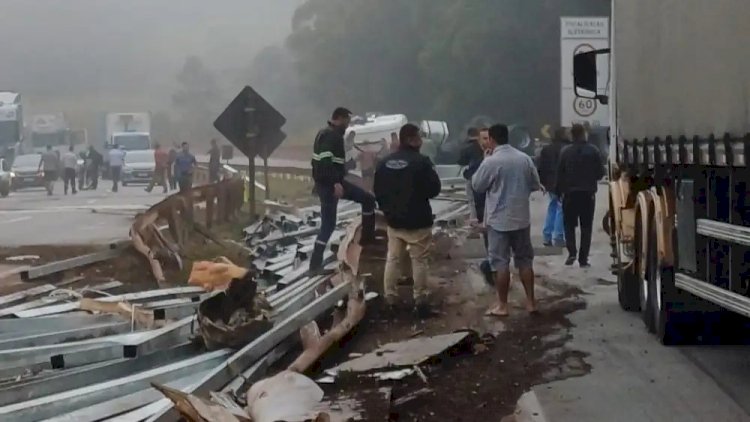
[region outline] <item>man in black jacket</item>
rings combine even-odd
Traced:
[[[374,184],[374,189],[377,201],[386,218],[388,226],[388,249],[384,280],[385,301],[392,307],[398,306],[397,283],[399,278],[400,258],[407,247],[411,261],[414,283],[414,297],[417,313],[421,318],[432,315],[427,299],[427,271],[432,237],[433,215],[429,200],[437,196],[441,189],[440,179],[430,159],[419,152],[422,142],[419,128],[412,124],[406,124],[400,130],[399,138],[400,142],[399,150],[391,154],[381,161],[376,170]]]
[[[565,128],[558,128],[555,133],[552,143],[546,146],[541,150],[538,162],[538,168],[541,184],[549,194],[549,201],[546,218],[543,228],[543,242],[545,246],[563,246],[565,242],[563,219],[563,212],[560,198],[556,193],[556,187],[557,169],[561,152],[564,147],[570,144]]]
[[[572,265],[576,259],[576,252],[578,252],[578,260],[581,267],[589,267],[588,257],[590,248],[595,206],[595,197],[598,182],[604,175],[604,169],[598,149],[592,145],[587,143],[585,127],[577,123],[571,130],[573,143],[562,150],[558,167],[555,192],[562,197],[566,243],[569,254],[565,265]],[[580,250],[576,250],[575,228],[580,223],[581,239]]]
[[[315,188],[321,203],[321,229],[316,239],[310,261],[310,273],[315,274],[322,270],[323,256],[329,239],[335,229],[337,216],[337,206],[339,199],[346,199],[362,204],[362,232],[360,244],[368,244],[374,239],[375,219],[374,213],[375,205],[375,198],[369,193],[344,179],[347,173],[345,166],[345,158],[344,135],[351,119],[351,112],[345,108],[339,107],[333,113],[327,127],[319,131],[314,143],[314,149],[311,164]]]

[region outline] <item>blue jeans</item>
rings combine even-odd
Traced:
[[[543,238],[545,243],[551,243],[553,242],[563,244],[565,241],[562,205],[558,196],[552,193],[549,193],[549,201],[547,213],[543,229]]]

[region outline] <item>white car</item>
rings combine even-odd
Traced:
[[[13,173],[9,170],[9,166],[7,162],[4,158],[0,158],[0,197],[7,197],[10,193],[13,175]]]
[[[153,150],[138,150],[136,151],[127,151],[125,157],[122,169],[121,180],[124,187],[129,184],[142,183],[149,183],[152,179],[155,168],[155,158]]]

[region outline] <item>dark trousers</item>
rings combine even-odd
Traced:
[[[310,270],[317,270],[322,266],[323,256],[325,250],[328,242],[336,226],[337,218],[337,210],[338,200],[335,196],[333,186],[326,186],[316,185],[316,190],[321,203],[321,228],[314,245],[314,249],[310,261]],[[375,206],[375,197],[361,188],[344,180],[342,184],[344,191],[343,199],[351,200],[362,205],[362,224],[361,243],[368,243],[374,239],[375,223],[375,218],[374,214]]]
[[[71,189],[73,194],[77,193],[76,186],[76,170],[73,168],[65,168],[63,173],[64,189],[64,193],[67,194],[69,185]]]
[[[168,181],[169,189],[174,190],[176,189],[176,179],[173,170],[173,166],[171,163],[167,168],[167,177]]]
[[[182,174],[178,176],[179,192],[183,193],[187,192],[191,190],[193,185],[193,175],[191,174]]]
[[[110,167],[112,178],[113,184],[112,188],[112,192],[117,192],[121,174],[121,166],[112,166]]]
[[[98,188],[99,172],[99,167],[97,166],[93,166],[88,170],[88,174],[87,176],[89,184],[89,189],[95,190]]]
[[[209,179],[210,183],[216,183],[220,181],[221,179],[220,174],[221,172],[219,167],[215,167],[217,168],[209,168]]]
[[[589,192],[577,191],[564,194],[563,201],[563,215],[566,245],[570,257],[575,257],[578,252],[578,261],[581,263],[588,263],[588,259],[591,243],[593,222],[595,206],[595,193]],[[580,250],[576,250],[576,243],[575,228],[580,224],[581,241]]]

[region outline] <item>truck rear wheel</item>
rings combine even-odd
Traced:
[[[655,277],[649,274],[653,271],[654,266],[651,262],[651,256],[655,254],[655,234],[652,228],[647,228],[644,230],[640,211],[636,215],[635,239],[634,244],[636,249],[634,256],[636,260],[634,268],[635,277],[638,288],[639,306],[643,322],[649,332],[654,332],[654,314],[652,296],[654,290],[653,285],[650,281]]]
[[[617,278],[618,296],[618,302],[623,310],[632,312],[640,310],[640,303],[638,293],[637,281],[632,270],[632,265],[625,268],[622,258],[623,254],[623,246],[619,238],[619,234],[617,230],[612,211],[614,208],[613,202],[610,195],[609,211],[605,217],[609,217],[607,224],[609,226],[612,251],[612,255],[614,259],[614,272]]]
[[[8,196],[10,192],[10,188],[9,184],[3,184],[1,185],[0,186],[0,196],[2,197],[6,197]]]

